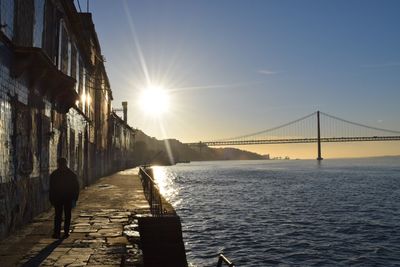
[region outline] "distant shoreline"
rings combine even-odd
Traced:
[[[223,159],[215,160],[193,160],[190,162],[178,162],[178,164],[189,164],[194,162],[198,163],[199,162],[223,162],[244,161],[288,161],[309,160],[315,160],[317,159],[309,158],[293,158],[287,159],[281,158],[283,159],[276,159],[272,158],[270,159],[231,159],[221,160]],[[375,159],[388,158],[400,158],[400,155],[387,155],[385,156],[378,156],[358,157],[342,157],[328,158],[324,158],[324,160],[331,160],[350,159],[372,159],[377,158]]]

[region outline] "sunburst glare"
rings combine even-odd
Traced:
[[[142,110],[148,115],[157,117],[168,111],[170,105],[169,100],[170,102],[169,96],[166,89],[162,87],[158,86],[152,86],[143,90],[139,98],[139,104]]]

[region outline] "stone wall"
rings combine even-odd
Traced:
[[[40,158],[42,152],[39,143],[43,138],[38,138],[38,126],[35,119],[40,115],[36,108],[28,106],[28,80],[26,75],[14,80],[10,74],[11,63],[12,55],[11,51],[4,43],[0,43],[0,144],[0,236],[4,236],[9,231],[14,229],[30,219],[36,214],[48,206],[47,200],[44,196],[46,191],[47,177],[42,175],[41,171],[42,169]]]
[[[45,97],[40,108],[36,106],[30,95],[32,90],[29,86],[28,79],[24,76],[16,79],[12,77],[10,73],[12,53],[10,48],[0,42],[0,52],[1,56],[0,67],[0,194],[0,237],[4,236],[11,231],[32,219],[35,215],[49,207],[48,197],[49,175],[57,166],[56,162],[58,157],[62,156],[68,159],[70,168],[78,174],[81,186],[87,185],[90,181],[87,170],[88,166],[88,139],[87,128],[88,123],[85,117],[73,108],[66,114],[61,114],[54,110],[51,103]]]
[[[4,237],[17,228],[28,222],[36,215],[50,207],[48,199],[49,183],[49,176],[57,167],[57,158],[66,157],[69,167],[78,175],[81,188],[90,184],[100,177],[132,165],[129,159],[133,152],[133,140],[135,131],[117,116],[115,124],[119,130],[118,136],[114,138],[109,121],[112,95],[93,24],[89,15],[77,13],[72,1],[50,0],[1,0],[0,5],[0,17],[1,25],[8,24],[0,29],[0,238]],[[81,29],[82,25],[90,25],[88,29]],[[118,139],[118,147],[114,147],[116,143],[113,139]],[[80,19],[84,19],[82,24],[76,24]],[[45,23],[32,23],[43,20]]]

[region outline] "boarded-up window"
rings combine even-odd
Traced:
[[[32,172],[33,168],[33,163],[32,146],[33,140],[32,136],[37,136],[32,134],[32,118],[31,109],[27,106],[17,101],[13,102],[13,123],[14,131],[12,137],[11,136],[12,147],[14,151],[13,155],[14,165],[16,173],[14,173],[15,177],[27,177]]]
[[[72,45],[68,37],[68,44],[67,48],[68,46],[67,55],[67,75],[71,76],[71,52],[72,48],[71,50]]]
[[[59,24],[61,15],[54,6],[51,0],[46,0],[45,5],[45,11],[44,34],[44,39],[43,47],[48,56],[52,59],[55,64],[57,61],[58,52],[59,32]]]
[[[70,71],[70,76],[74,78],[75,79],[77,79],[77,51],[76,47],[72,44],[71,43],[71,48]]]
[[[33,42],[33,33],[34,11],[34,5],[33,0],[15,0],[15,8],[16,24],[14,28],[14,40],[18,45],[23,46],[32,46]]]
[[[86,72],[85,80],[86,98],[86,115],[92,120],[94,119],[92,105],[92,98],[91,94],[93,86],[93,85],[90,74]]]
[[[63,20],[60,24],[60,35],[61,33],[60,40],[59,60],[59,67],[62,72],[66,74],[68,74],[69,70],[69,56],[68,58],[69,52],[69,43],[68,36]]]
[[[45,0],[35,0],[34,3],[35,12],[34,19],[33,41],[33,46],[36,47],[42,47],[43,33],[44,13],[44,5]]]
[[[80,60],[78,60],[78,81],[77,79],[78,85],[78,94],[81,96],[83,92],[83,62]]]
[[[81,79],[82,89],[81,93],[82,99],[82,110],[85,114],[88,100],[87,97],[87,92],[88,90],[86,88],[86,71],[83,67],[83,64],[80,64],[80,65],[82,69],[82,74]]]

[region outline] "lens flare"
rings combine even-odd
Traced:
[[[160,87],[150,87],[146,89],[142,92],[142,93],[139,100],[139,104],[142,110],[147,114],[154,116],[159,116],[169,110],[169,96],[167,92],[164,88]]]

